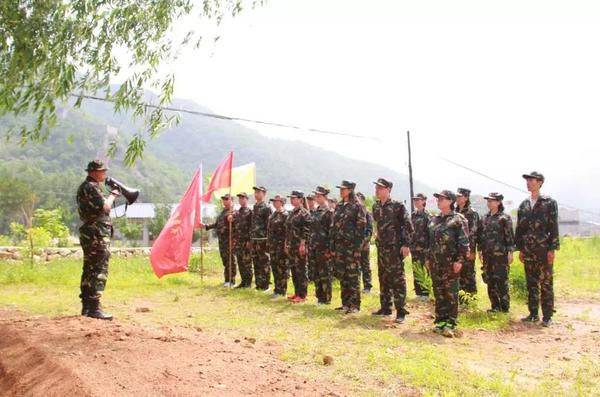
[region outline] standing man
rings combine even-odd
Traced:
[[[312,232],[307,243],[308,277],[309,282],[313,282],[316,281],[316,259],[314,255],[314,250],[311,248],[313,244],[311,240]],[[315,213],[316,209],[315,194],[311,193],[306,195],[307,209],[312,220],[312,218]]]
[[[270,281],[270,269],[267,240],[268,236],[268,225],[270,216],[272,211],[269,205],[265,202],[266,188],[261,186],[257,187],[253,187],[256,202],[252,211],[252,220],[250,233],[253,259],[255,278],[256,289],[268,292]]]
[[[287,235],[285,245],[285,250],[288,256],[289,266],[291,271],[294,288],[294,294],[287,298],[294,303],[302,303],[306,300],[308,284],[307,267],[307,261],[308,247],[307,242],[309,237],[311,221],[310,214],[306,205],[304,193],[300,191],[292,191],[288,197],[291,198],[291,203],[294,208],[287,218],[286,225]]]
[[[83,224],[80,228],[80,244],[84,253],[83,268],[80,286],[80,296],[82,303],[82,316],[105,320],[112,320],[113,316],[103,311],[100,302],[107,281],[110,252],[110,239],[112,235],[112,223],[110,217],[110,209],[116,198],[120,194],[118,190],[113,190],[105,200],[100,185],[105,181],[107,168],[101,160],[94,160],[89,163],[86,169],[88,175],[85,181],[79,186],[76,198],[79,216]]]
[[[344,310],[346,314],[359,313],[361,300],[360,293],[360,270],[361,247],[363,243],[366,231],[366,216],[364,207],[356,199],[354,191],[356,183],[344,179],[338,187],[340,192],[341,201],[337,206],[334,215],[331,233],[331,251],[333,255],[335,268],[340,278],[342,306],[335,310]]]
[[[373,216],[377,226],[376,243],[377,247],[378,269],[380,288],[380,309],[372,315],[392,315],[392,298],[397,311],[395,322],[400,324],[404,322],[405,316],[409,312],[405,309],[406,293],[406,283],[403,259],[409,255],[413,230],[409,215],[403,203],[391,199],[391,191],[393,183],[383,178],[379,178],[374,184],[376,185],[376,195],[378,199],[373,206]]]
[[[550,197],[541,195],[540,190],[546,179],[541,173],[535,171],[522,175],[526,180],[528,190],[531,194],[530,198],[524,200],[518,210],[516,231],[515,236],[516,250],[520,251],[519,258],[524,263],[528,290],[528,300],[529,316],[522,318],[523,322],[539,322],[540,290],[541,288],[541,303],[543,318],[543,326],[548,327],[552,324],[552,318],[554,311],[553,278],[553,267],[555,256],[555,251],[560,249],[558,222],[558,209],[557,202]]]
[[[414,232],[412,240],[411,253],[413,268],[413,276],[415,273],[415,267],[420,266],[424,271],[428,271],[425,265],[426,253],[428,237],[428,226],[431,219],[431,215],[426,209],[427,196],[421,193],[412,198],[415,208],[414,212],[411,215],[412,224],[414,228]],[[414,287],[417,299],[425,301],[429,300],[429,291],[422,287],[419,283],[416,277],[414,277]]]
[[[287,289],[287,284],[289,276],[289,268],[287,259],[287,255],[285,251],[285,244],[287,236],[287,223],[288,213],[284,207],[286,199],[279,195],[268,200],[273,203],[275,210],[270,217],[268,227],[268,243],[270,262],[270,266],[272,270],[274,283],[274,292],[273,297],[276,298],[285,296]]]
[[[360,269],[362,274],[363,286],[363,293],[368,294],[371,292],[372,286],[372,276],[370,264],[370,243],[373,232],[373,217],[366,207],[365,202],[365,196],[360,191],[356,195],[359,201],[365,210],[367,223],[366,224],[365,237],[361,249],[361,254]]]
[[[457,212],[465,217],[468,223],[468,233],[470,250],[465,259],[461,271],[459,281],[459,289],[474,296],[477,294],[477,288],[475,262],[476,256],[476,238],[480,220],[479,214],[471,208],[470,196],[471,192],[468,188],[458,188],[456,196]],[[461,299],[461,304],[465,301]]]
[[[235,252],[241,278],[241,283],[235,288],[247,288],[251,287],[253,275],[251,246],[250,237],[250,232],[252,217],[252,211],[248,206],[248,195],[244,192],[237,194],[240,207],[234,214],[234,230]]]
[[[231,250],[229,238],[230,238],[230,228],[232,227],[233,219],[232,211],[233,209],[233,201],[230,195],[227,194],[221,197],[223,208],[214,223],[210,224],[204,226],[206,230],[216,229],[218,239],[219,251],[224,268],[224,287],[233,287],[235,284],[236,269],[235,258]]]
[[[310,249],[315,260],[315,293],[318,301],[317,305],[326,305],[330,304],[332,297],[332,272],[329,248],[330,235],[333,219],[333,211],[328,208],[328,199],[329,189],[319,185],[314,192],[316,201],[318,205],[312,214],[310,244]]]

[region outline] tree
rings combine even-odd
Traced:
[[[57,121],[57,107],[76,94],[75,106],[79,107],[85,95],[101,95],[104,99],[114,102],[115,111],[132,111],[134,117],[144,120],[143,128],[130,140],[125,156],[125,163],[131,165],[142,156],[148,137],[153,138],[163,129],[177,121],[176,116],[165,114],[162,108],[171,102],[175,77],[171,74],[160,77],[158,67],[175,59],[179,50],[191,43],[199,46],[201,38],[197,32],[190,31],[180,40],[176,40],[172,30],[177,23],[197,10],[200,17],[219,22],[226,14],[237,15],[245,4],[244,0],[52,0],[5,0],[0,3],[0,108],[0,115],[9,114],[17,116],[31,113],[36,117],[33,122],[17,118],[8,131],[8,138],[17,133],[22,144],[31,141],[44,141]],[[158,101],[153,108],[144,102],[144,86],[159,90]],[[110,79],[125,69],[128,76],[115,92],[111,92]],[[117,145],[116,139],[110,146],[108,154],[114,156]],[[124,60],[117,57],[117,51],[124,51],[129,59]],[[252,6],[263,1],[253,0]]]

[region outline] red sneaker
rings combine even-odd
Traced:
[[[292,303],[302,303],[306,301],[306,298],[302,298],[297,296],[296,298],[292,300]]]
[[[291,295],[286,298],[289,300],[293,300],[297,298],[297,295],[293,294],[295,295]]]

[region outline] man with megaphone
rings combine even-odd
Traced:
[[[112,222],[110,216],[111,207],[117,197],[121,194],[118,187],[113,187],[109,196],[105,199],[100,185],[107,179],[106,173],[108,169],[100,159],[89,162],[86,170],[88,174],[86,179],[79,187],[77,193],[78,212],[83,224],[80,228],[80,242],[84,256],[83,269],[80,287],[81,288],[82,312],[83,316],[105,320],[112,320],[112,315],[104,312],[100,304],[100,299],[105,288],[108,275],[108,266],[110,254],[110,240],[112,236]]]

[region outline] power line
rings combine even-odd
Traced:
[[[256,124],[280,127],[291,129],[302,130],[311,132],[338,136],[342,136],[369,140],[380,141],[380,138],[361,135],[335,131],[325,130],[313,128],[307,128],[294,125],[272,122],[245,118],[241,117],[229,116],[186,109],[182,108],[164,107],[152,104],[143,103],[143,106],[155,109],[159,109],[168,111],[184,113],[200,116],[224,120],[232,121],[247,122]],[[114,103],[116,101],[109,99],[90,95],[80,94],[70,94],[70,96],[107,102]]]
[[[474,169],[458,163],[449,159],[443,157],[439,157],[443,160],[458,167],[459,167],[493,181],[516,190],[520,192],[527,193],[528,195],[529,192],[520,188],[483,173]],[[596,216],[600,216],[600,213],[595,212],[586,210],[561,202],[564,207],[575,209],[581,212],[589,214]]]

